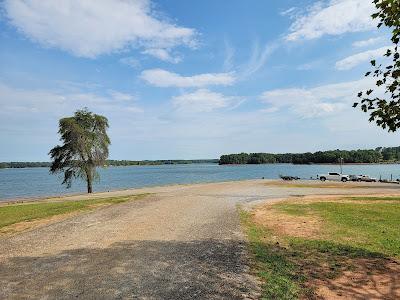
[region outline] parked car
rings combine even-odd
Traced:
[[[283,180],[287,181],[300,180],[300,177],[294,176],[279,175],[281,176],[279,177]]]
[[[377,178],[371,177],[368,175],[351,175],[350,178],[352,181],[365,182],[376,182],[378,181]]]
[[[323,181],[327,180],[338,181],[346,182],[346,181],[350,180],[350,176],[334,172],[331,172],[327,174],[321,174],[317,175],[320,180]]]
[[[350,182],[351,181],[358,181],[359,177],[359,175],[349,175]]]

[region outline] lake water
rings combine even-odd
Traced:
[[[232,180],[253,179],[265,178],[270,179],[278,178],[280,174],[285,175],[297,176],[306,179],[315,178],[318,173],[339,172],[341,167],[334,165],[302,165],[280,164],[220,166],[216,164],[190,164],[184,165],[139,166],[113,167],[98,170],[102,179],[94,185],[94,191],[107,191],[123,189],[174,184],[228,181]],[[23,169],[0,169],[0,200],[19,198],[51,196],[86,192],[85,182],[75,181],[71,189],[67,189],[61,185],[61,177],[49,174],[48,168],[25,168]],[[400,165],[343,165],[343,174],[366,174],[379,178],[389,179],[392,174],[393,179],[400,178]]]

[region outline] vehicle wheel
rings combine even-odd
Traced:
[[[320,180],[324,182],[325,180],[326,182],[326,178],[324,177],[320,177]]]
[[[343,182],[347,182],[347,178],[342,178],[341,181]]]

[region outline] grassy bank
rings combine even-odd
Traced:
[[[61,215],[81,211],[85,211],[93,209],[97,207],[115,204],[137,199],[144,197],[146,195],[139,195],[116,197],[81,200],[71,200],[48,202],[41,202],[21,204],[12,204],[0,207],[0,229],[3,229],[9,226],[23,222],[35,221],[52,217],[57,215]]]
[[[395,298],[400,294],[399,287],[390,289],[391,282],[399,281],[400,263],[400,197],[349,197],[337,199],[304,201],[291,200],[265,206],[252,213],[241,212],[242,222],[246,229],[254,259],[256,272],[263,282],[263,299],[271,299],[328,298],[339,296],[351,298],[367,298],[373,295],[379,298]],[[380,281],[385,284],[380,287]]]

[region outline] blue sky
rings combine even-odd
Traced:
[[[376,29],[370,16],[374,8],[369,0],[273,0],[191,1],[169,0],[104,0],[100,1],[6,0],[1,2],[0,29],[0,161],[48,160],[48,150],[58,143],[57,128],[59,118],[70,115],[77,109],[85,107],[109,118],[111,140],[110,159],[173,159],[216,158],[225,153],[248,152],[300,152],[330,149],[348,149],[398,145],[397,135],[388,133],[367,122],[367,115],[351,107],[357,92],[371,85],[363,76],[372,57],[379,57],[390,44],[388,31]]]

